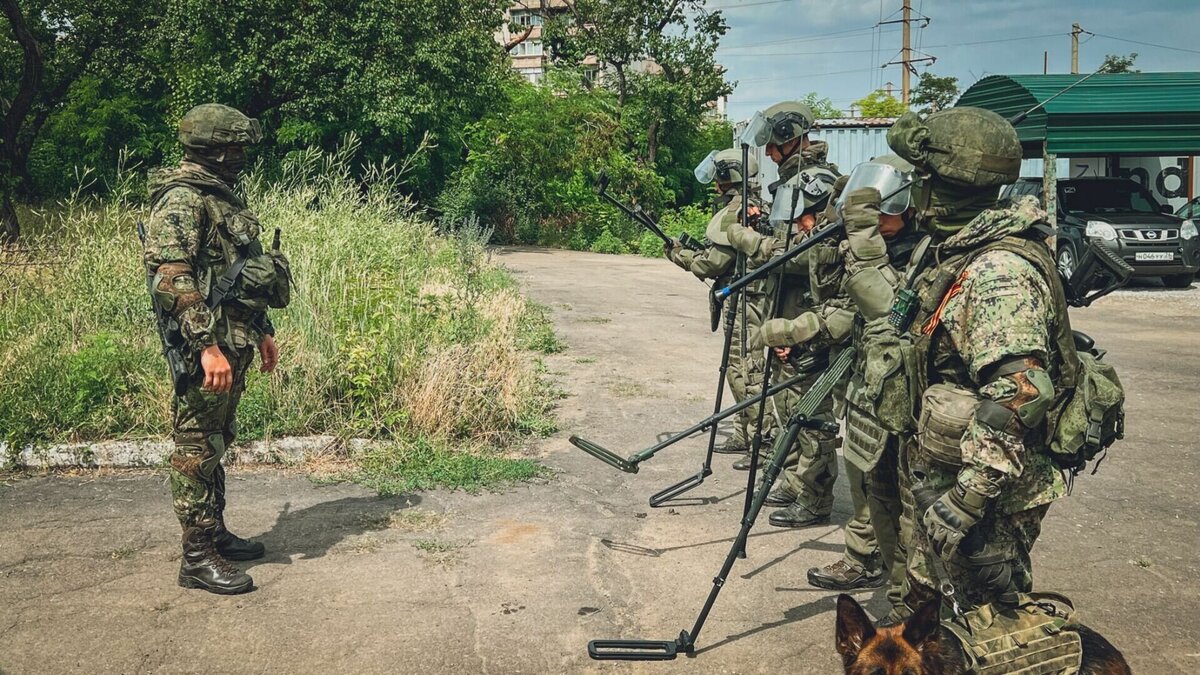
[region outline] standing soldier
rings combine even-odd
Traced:
[[[826,300],[822,310],[804,320],[767,322],[762,332],[769,346],[789,350],[812,336],[850,326],[856,357],[846,396],[846,439],[842,450],[854,516],[844,529],[845,545],[843,557],[834,563],[807,571],[811,586],[841,591],[874,587],[888,581],[888,596],[894,608],[901,608],[907,556],[905,543],[911,532],[911,495],[901,486],[898,466],[901,435],[909,419],[906,396],[899,402],[879,400],[889,393],[879,388],[876,369],[870,368],[880,357],[873,336],[892,332],[887,319],[901,275],[922,235],[913,223],[910,190],[900,189],[911,180],[913,167],[893,154],[860,165],[851,173],[838,211],[830,215],[843,221],[847,234],[845,242],[817,249],[809,256],[814,286],[828,286],[818,280],[827,276],[840,287],[835,297]],[[890,196],[881,204],[881,192]],[[803,328],[811,323],[818,331]],[[843,312],[854,315],[849,322]]]
[[[710,221],[706,229],[706,249],[698,252],[687,249],[673,239],[665,254],[672,262],[701,279],[711,279],[718,285],[724,285],[735,276],[738,253],[731,247],[728,237],[728,227],[737,222],[741,207],[742,162],[740,150],[728,149],[714,152],[696,169],[696,177],[703,183],[714,182],[720,195],[721,207]],[[747,382],[750,376],[748,359],[743,345],[730,350],[729,386],[737,403],[743,401],[747,395]],[[713,451],[720,453],[739,454],[748,451],[752,420],[751,410],[747,409],[738,415],[733,435]],[[754,297],[747,306],[748,321],[757,328],[762,318],[751,312],[758,312],[761,291],[756,289]],[[757,189],[758,161],[751,155],[748,159],[746,180],[752,191]],[[739,312],[735,316],[734,335],[742,335],[743,314]],[[750,195],[750,202],[753,207],[762,209],[758,199]]]
[[[911,311],[900,301],[895,308],[912,348],[913,419],[917,420],[916,437],[908,442],[908,458],[916,506],[910,592],[905,602],[914,610],[945,583],[955,589],[956,602],[967,607],[1014,599],[1033,588],[1030,552],[1050,503],[1066,494],[1066,485],[1051,456],[1049,412],[1077,367],[1067,356],[1072,341],[1064,293],[1046,242],[1045,215],[1031,197],[1006,208],[996,209],[998,187],[1018,178],[1022,151],[1015,128],[996,113],[969,106],[933,113],[925,119],[908,112],[888,132],[891,149],[916,167],[918,179],[912,190],[919,223],[933,240],[928,269],[915,268]]]
[[[734,247],[747,255],[748,266],[752,269],[765,263],[792,244],[784,239],[786,229],[801,237],[814,226],[829,195],[814,199],[808,195],[807,187],[831,183],[837,176],[836,167],[827,162],[828,146],[823,142],[809,140],[809,132],[816,120],[811,108],[804,103],[792,101],[773,105],[762,112],[771,131],[766,147],[767,155],[778,165],[780,180],[770,186],[773,195],[772,220],[779,226],[775,232],[764,234],[739,224],[729,227],[729,238]],[[833,505],[833,487],[837,474],[836,454],[837,436],[826,431],[806,430],[800,434],[795,454],[789,456],[781,485],[769,494],[766,505],[786,507],[769,514],[769,523],[776,526],[798,528],[821,524],[828,521]],[[776,318],[795,318],[811,308],[812,300],[807,264],[801,259],[785,267],[783,305],[775,313]],[[789,186],[808,203],[796,209],[793,224],[784,214],[791,206],[780,201],[781,187]],[[782,394],[774,400],[774,406],[780,417],[787,417],[788,402],[794,397]],[[749,467],[749,457],[734,465]]]
[[[144,239],[144,258],[152,300],[178,334],[172,338],[185,345],[186,381],[176,386],[170,478],[174,509],[183,529],[179,586],[232,595],[253,589],[252,577],[232,566],[228,560],[251,560],[264,556],[264,545],[234,536],[225,526],[225,473],[220,460],[234,439],[236,409],[257,347],[263,372],[273,371],[279,358],[266,308],[286,306],[291,292],[287,259],[278,251],[278,229],[272,251],[263,251],[261,224],[232,189],[247,162],[246,147],[262,140],[258,121],[222,104],[203,104],[187,112],[180,121],[178,133],[185,157],[178,168],[158,172],[150,181],[151,211]]]

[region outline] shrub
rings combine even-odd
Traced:
[[[512,278],[490,262],[486,242],[491,233],[476,221],[432,223],[397,191],[400,170],[386,163],[369,168],[362,183],[351,178],[349,159],[356,149],[352,141],[338,153],[304,152],[287,158],[276,181],[252,174],[243,182],[249,201],[267,231],[280,226],[297,284],[290,308],[273,313],[282,357],[276,373],[266,377],[254,369],[238,415],[241,438],[312,434],[354,435],[411,442],[422,437],[433,446],[475,449],[503,447],[532,430],[550,429],[553,396],[538,365],[536,353],[560,349],[543,310],[524,300]],[[170,396],[147,295],[134,223],[145,216],[145,206],[135,202],[134,185],[127,180],[111,199],[101,202],[76,197],[33,217],[22,249],[0,253],[0,440],[8,440],[10,453],[30,443],[163,436],[169,429]]]

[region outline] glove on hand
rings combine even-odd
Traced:
[[[886,257],[887,251],[886,243],[878,229],[881,212],[879,208],[881,196],[876,188],[860,188],[847,194],[844,202],[843,215],[849,252],[854,258],[847,257],[848,264],[855,266],[861,262],[867,262]]]
[[[983,509],[974,507],[968,504],[964,494],[965,490],[960,486],[955,486],[942,495],[925,511],[922,521],[934,552],[944,560],[948,561],[954,557],[960,545],[970,530],[983,517]]]
[[[817,336],[821,328],[821,323],[819,318],[815,313],[807,312],[794,319],[774,319],[766,321],[752,341],[752,347],[760,350],[763,346],[774,347],[789,347],[805,343]]]

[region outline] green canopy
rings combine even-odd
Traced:
[[[1145,73],[1097,74],[1032,113],[1016,127],[1027,157],[1042,157],[1043,151],[1060,156],[1148,155],[1153,156],[1200,154],[1200,72],[1160,72]],[[1011,118],[1045,101],[1086,76],[1056,74],[1052,75],[992,75],[979,80],[962,95],[956,105],[981,107]]]

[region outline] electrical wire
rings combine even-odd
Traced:
[[[877,29],[873,27],[859,28],[800,37],[750,43],[741,43],[733,45],[721,45],[717,50],[746,49],[767,45],[801,42],[820,41],[842,39],[854,34],[867,34]],[[898,32],[893,30],[888,32]]]
[[[1115,36],[1091,32],[1092,31],[1082,31],[1085,33],[1098,37],[1134,44],[1196,54],[1200,54],[1200,50],[1191,49],[1141,41],[1128,39]]]
[[[745,80],[737,80],[738,85],[757,82],[769,82],[786,81],[798,79],[812,78],[870,71],[876,68],[859,68],[847,70],[823,72],[817,73],[807,73],[795,75],[789,75],[747,79]]]
[[[706,10],[711,11],[733,9],[738,9],[744,7],[748,7],[773,4],[778,4],[786,2],[792,2],[796,0],[755,0],[757,1],[738,4],[707,7],[705,7]]]

